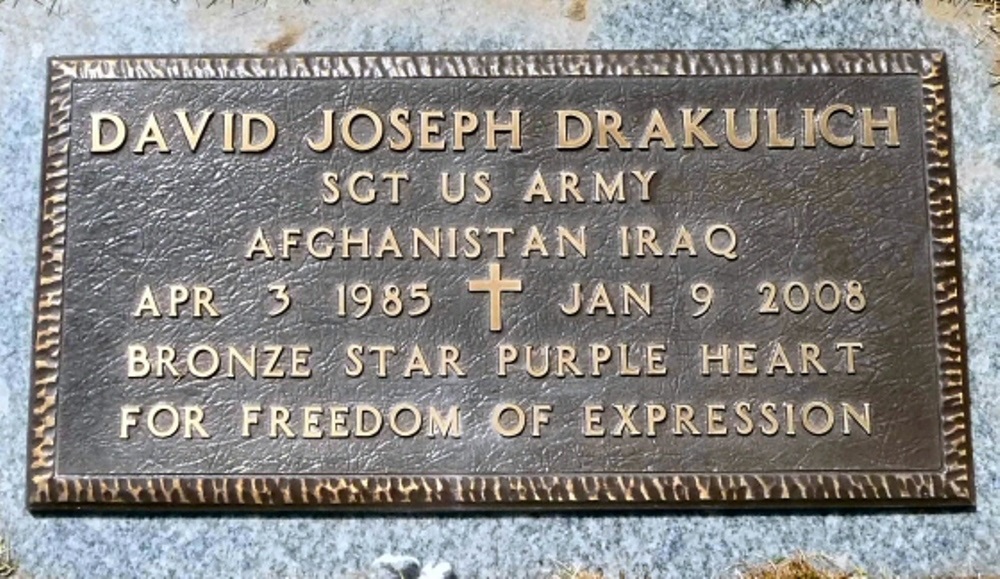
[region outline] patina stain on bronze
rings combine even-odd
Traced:
[[[540,54],[93,58],[53,60],[50,64],[28,477],[29,508],[455,509],[953,506],[974,504],[956,207],[945,58],[936,52],[660,52]]]

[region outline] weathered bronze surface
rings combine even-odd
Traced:
[[[453,509],[544,508],[959,506],[974,503],[958,236],[945,59],[935,52],[661,52],[629,53],[83,58],[50,62],[27,500],[32,510],[75,508]]]

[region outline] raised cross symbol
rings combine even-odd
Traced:
[[[511,292],[520,293],[522,289],[522,283],[520,279],[503,279],[501,272],[500,263],[490,263],[488,279],[468,280],[468,291],[473,292],[489,292],[490,304],[490,331],[497,332],[502,330],[502,306],[501,301],[503,292]]]

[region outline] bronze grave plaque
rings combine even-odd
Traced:
[[[29,441],[28,504],[33,511],[65,508],[418,509],[963,506],[974,504],[956,201],[944,54],[914,52],[707,52],[149,57],[56,59],[50,62]]]

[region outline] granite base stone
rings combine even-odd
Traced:
[[[896,1],[832,0],[789,8],[777,0],[522,1],[386,0],[381,2],[240,0],[213,3],[182,0],[15,2],[0,2],[0,262],[0,285],[6,305],[0,317],[0,536],[6,537],[24,573],[37,577],[114,576],[194,576],[459,577],[543,577],[566,568],[599,569],[613,577],[694,577],[731,575],[740,562],[766,560],[799,551],[821,553],[872,572],[905,575],[984,572],[1000,573],[1000,314],[1000,104],[991,83],[988,45],[960,26],[932,20],[917,4]],[[530,49],[737,49],[742,48],[940,48],[950,59],[965,282],[978,506],[974,512],[781,513],[434,516],[33,517],[25,511],[25,463],[32,310],[47,57],[55,55],[304,51],[470,51]]]

